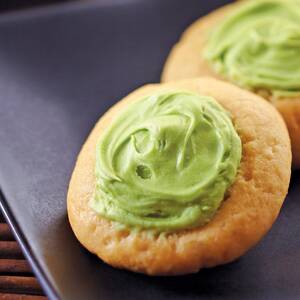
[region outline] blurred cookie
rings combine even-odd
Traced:
[[[259,94],[272,103],[281,113],[288,128],[292,144],[293,162],[294,167],[300,167],[300,2],[292,0],[248,0],[234,3],[223,7],[198,20],[185,31],[179,41],[173,48],[166,62],[162,75],[162,82],[166,82],[202,76],[211,76],[229,81]]]

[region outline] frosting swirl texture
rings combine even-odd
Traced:
[[[216,72],[244,87],[254,90],[264,89],[267,90],[276,98],[300,96],[300,0],[249,0],[243,3],[220,23],[210,36],[204,55],[210,61]]]
[[[209,221],[215,213],[223,200],[225,192],[235,179],[241,156],[241,141],[235,130],[229,115],[214,99],[185,91],[167,90],[157,92],[129,104],[114,118],[99,140],[96,151],[96,184],[95,195],[92,200],[91,205],[95,211],[106,218],[116,221],[129,227],[152,229],[156,231],[171,231],[199,226]]]

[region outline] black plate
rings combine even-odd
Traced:
[[[49,297],[74,300],[79,299],[156,299],[275,299],[300,298],[300,224],[299,173],[294,173],[289,195],[279,219],[265,239],[240,260],[226,266],[202,271],[195,275],[173,278],[152,278],[108,267],[82,248],[73,235],[67,220],[65,199],[68,183],[77,154],[92,126],[105,110],[133,89],[147,82],[157,82],[164,62],[170,48],[185,27],[198,17],[228,1],[216,0],[204,1],[196,0],[101,0],[103,1],[72,4],[2,16],[0,20],[0,182],[3,195],[1,205],[37,275]]]

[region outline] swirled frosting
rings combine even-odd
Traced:
[[[216,72],[244,87],[254,90],[263,89],[268,90],[275,98],[286,97],[300,96],[300,0],[249,0],[241,4],[219,24],[210,37],[205,52],[205,57],[210,61]]]
[[[166,90],[162,92],[152,94],[147,97],[131,103],[116,116],[100,138],[96,150],[96,187],[91,206],[96,212],[108,219],[116,221],[129,227],[153,229],[157,231],[170,231],[188,228],[204,224],[210,220],[222,202],[225,192],[235,179],[241,156],[241,141],[235,130],[229,115],[214,99],[183,91]]]

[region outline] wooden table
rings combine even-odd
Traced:
[[[15,240],[10,230],[3,217],[0,212],[0,300],[47,300],[43,292],[29,265],[24,257],[18,244]]]

